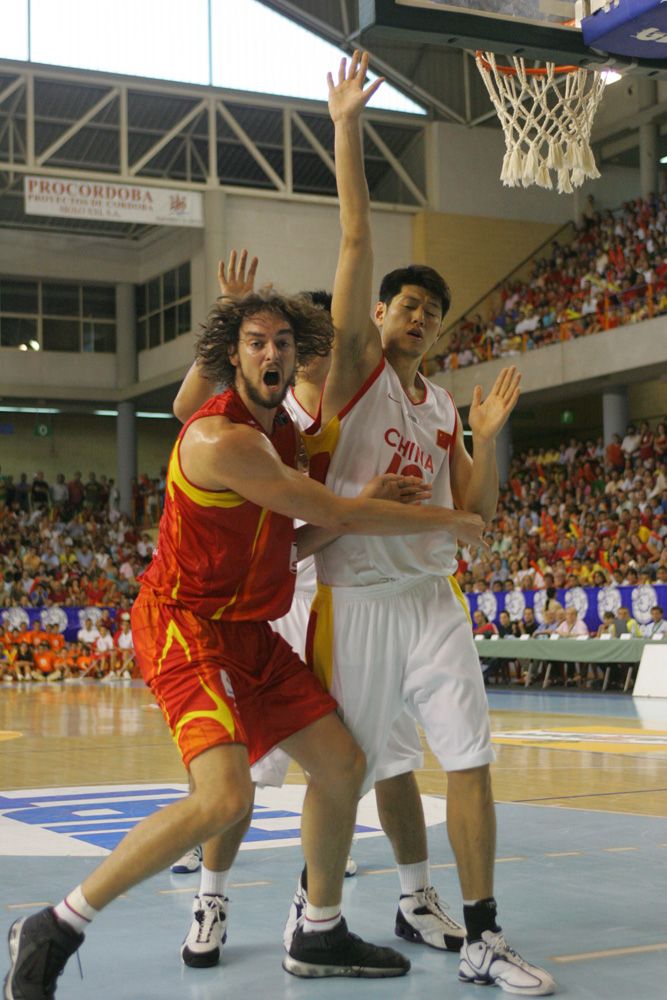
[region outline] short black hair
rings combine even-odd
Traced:
[[[304,291],[300,293],[303,297],[308,299],[315,305],[323,309],[330,314],[331,310],[332,298],[332,293],[323,289],[318,289],[316,290],[312,290]]]
[[[432,268],[425,265],[412,264],[392,271],[385,275],[381,282],[379,293],[379,300],[387,306],[395,296],[399,294],[404,285],[413,285],[424,288],[436,296],[441,304],[443,319],[449,309],[451,302],[451,293],[448,285],[439,273]]]

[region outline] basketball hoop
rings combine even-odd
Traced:
[[[549,62],[538,68],[527,68],[524,58],[511,56],[511,65],[499,65],[493,53],[476,52],[476,62],[504,131],[506,149],[500,177],[504,185],[508,187],[537,185],[547,189],[553,189],[552,170],[556,175],[558,193],[570,193],[588,179],[600,177],[590,145],[592,123],[605,87],[605,79],[601,74],[575,66],[559,66]]]

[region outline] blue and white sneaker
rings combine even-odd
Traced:
[[[481,941],[469,942],[465,940],[461,949],[458,978],[462,982],[484,985],[497,985],[505,992],[526,996],[540,996],[553,994],[555,987],[555,980],[547,971],[529,963],[508,945],[502,933],[485,931]]]
[[[173,874],[184,874],[195,873],[200,870],[202,863],[202,850],[201,846],[197,846],[186,853],[171,865],[170,870]]]

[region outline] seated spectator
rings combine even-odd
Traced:
[[[88,651],[95,652],[95,644],[100,637],[100,633],[98,629],[94,624],[92,618],[86,618],[83,627],[78,631],[77,636],[78,642],[83,644]]]
[[[129,613],[125,612],[121,615],[121,627],[115,637],[115,642],[118,656],[116,669],[120,676],[125,679],[130,679],[132,675],[132,671],[134,664],[134,648],[130,622],[130,617]]]
[[[102,621],[99,625],[99,634],[93,645],[93,650],[96,661],[96,675],[101,678],[103,677],[107,680],[116,680],[118,675],[115,670],[115,646],[113,638],[105,624]]]
[[[664,612],[662,607],[657,605],[652,607],[650,612],[651,616],[651,621],[641,629],[645,638],[652,638],[657,635],[664,637],[667,633],[667,622],[664,617]]]

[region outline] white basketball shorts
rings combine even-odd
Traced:
[[[365,791],[371,786],[382,762],[393,724],[404,710],[423,728],[429,745],[445,771],[463,770],[490,763],[494,758],[490,737],[487,699],[465,599],[453,578],[428,577],[411,578],[404,582],[351,588],[332,588],[320,584],[312,607],[310,659],[318,677],[339,703],[341,716],[367,756],[368,768]]]
[[[375,780],[381,780],[419,769],[423,766],[423,751],[416,724],[407,712],[403,712],[394,720],[389,738],[375,769]],[[284,638],[301,657],[305,658],[305,642],[312,602],[314,595],[312,591],[296,589],[289,613],[282,618],[270,624]],[[252,781],[259,786],[282,787],[291,760],[279,746],[251,766]]]

